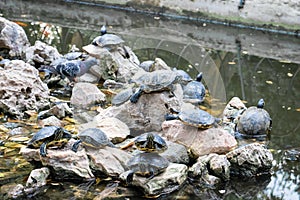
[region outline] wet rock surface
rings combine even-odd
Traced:
[[[242,147],[240,147],[226,154],[227,159],[228,159],[231,164],[231,169],[230,171],[233,176],[252,177],[260,174],[269,173],[272,166],[273,156],[271,152],[262,145],[257,143],[253,143]]]
[[[47,85],[41,81],[37,69],[21,60],[13,60],[6,64],[4,68],[0,68],[1,73],[0,74],[0,107],[4,112],[15,116],[22,117],[24,116],[24,111],[29,110],[41,110],[50,105],[48,100],[49,96],[49,91]]]

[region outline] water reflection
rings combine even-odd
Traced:
[[[269,148],[273,149],[273,154],[275,159],[272,177],[261,180],[251,180],[247,182],[235,182],[231,185],[219,190],[195,188],[190,185],[171,197],[175,199],[180,196],[191,195],[196,199],[208,197],[218,199],[300,199],[300,193],[299,189],[300,179],[298,161],[284,161],[281,151],[291,147],[300,147],[299,120],[300,68],[299,64],[276,60],[266,57],[259,57],[251,55],[244,48],[243,44],[237,39],[234,47],[235,51],[224,51],[219,48],[203,50],[198,41],[190,40],[185,42],[186,37],[181,37],[164,34],[156,35],[150,30],[156,30],[146,27],[155,25],[145,21],[141,24],[133,24],[127,23],[126,27],[142,27],[142,29],[131,29],[137,32],[129,32],[125,29],[119,32],[133,49],[141,61],[160,57],[170,66],[187,70],[194,78],[198,71],[203,71],[206,76],[204,80],[209,87],[213,97],[223,103],[227,101],[234,96],[239,96],[248,102],[247,106],[255,105],[258,99],[264,98],[266,103],[265,109],[269,112],[273,120],[273,128]],[[74,43],[79,48],[89,43],[100,33],[92,29],[72,28],[50,24],[46,22],[20,23],[28,34],[31,45],[38,39],[58,48],[60,53],[66,53]],[[46,192],[46,197],[52,198],[52,192],[65,191],[61,186],[53,186]],[[2,163],[12,162],[6,158],[0,158]],[[112,31],[115,27],[108,24],[108,29]],[[147,34],[155,37],[146,38]],[[100,28],[102,22],[97,22]],[[222,80],[222,84],[216,82]],[[220,87],[223,83],[224,89]],[[142,34],[137,33],[142,30]],[[217,104],[223,106],[225,104]]]

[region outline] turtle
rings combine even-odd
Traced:
[[[39,130],[32,138],[27,144],[28,147],[36,148],[40,148],[40,154],[42,157],[46,157],[47,153],[46,149],[48,145],[49,146],[53,146],[52,145],[61,147],[67,143],[70,138],[72,138],[72,134],[66,130],[60,127],[54,126],[48,126]]]
[[[266,110],[263,109],[265,103],[263,99],[260,99],[257,104],[257,106],[252,106],[245,110],[240,117],[237,122],[236,131],[239,133],[249,135],[263,135],[268,134],[271,130],[272,124],[272,120],[269,114]]]
[[[167,149],[167,145],[164,139],[155,132],[147,132],[137,137],[134,141],[135,145],[139,150],[147,152],[156,152],[160,153],[166,150]]]
[[[184,87],[183,94],[183,98],[185,102],[189,102],[195,104],[199,104],[203,102],[205,97],[206,91],[205,86],[201,83],[202,77],[202,72],[201,72],[197,75],[196,80],[192,81],[191,81]]]
[[[118,106],[124,103],[128,100],[129,100],[133,93],[133,88],[129,87],[131,88],[128,88],[124,90],[123,90],[117,94],[112,98],[112,105],[114,105]]]
[[[180,75],[182,77],[181,80],[181,84],[185,86],[187,84],[192,81],[193,81],[193,80],[187,72],[183,70],[179,69],[173,68],[173,71]]]
[[[219,120],[214,117],[207,112],[197,107],[192,104],[188,103],[184,103],[182,107],[180,112],[172,111],[178,114],[166,114],[165,117],[166,120],[172,120],[176,119],[180,120],[185,124],[189,125],[203,129],[207,129],[213,127]]]
[[[88,128],[78,134],[79,140],[76,141],[73,145],[71,149],[76,153],[81,142],[82,143],[86,146],[91,147],[97,149],[102,148],[106,146],[115,147],[115,145],[111,142],[107,136],[101,129],[97,128]]]
[[[136,174],[142,176],[148,177],[148,180],[152,179],[154,176],[158,174],[163,172],[169,165],[169,161],[165,158],[161,156],[157,153],[152,153],[145,152],[134,155],[127,163],[127,167],[129,168],[128,174],[126,178],[126,183],[131,183],[133,180],[133,175]]]
[[[95,38],[94,39],[92,42],[93,45],[106,48],[106,49],[111,50],[116,49],[118,47],[123,46],[124,42],[125,41],[118,36],[118,35],[106,33],[106,34],[98,36]]]
[[[139,87],[134,94],[130,97],[130,101],[133,103],[137,103],[138,100],[142,93],[148,93],[168,90],[166,91],[171,91],[175,88],[173,84],[180,82],[181,78],[178,74],[170,70],[155,70],[157,71],[149,72],[140,72],[134,75],[130,82],[132,83],[136,83]]]

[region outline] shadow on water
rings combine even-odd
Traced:
[[[37,39],[57,47],[60,53],[66,53],[74,43],[79,48],[90,43],[99,33],[99,26],[106,24],[110,32],[115,32],[121,35],[142,61],[161,57],[169,66],[187,70],[193,78],[200,71],[204,71],[204,81],[212,97],[211,105],[218,115],[232,97],[237,96],[247,101],[247,106],[255,105],[260,98],[264,98],[266,104],[265,108],[271,115],[273,122],[271,140],[269,145],[274,157],[274,164],[272,176],[264,178],[239,182],[235,181],[221,188],[213,189],[202,188],[197,185],[188,184],[179,191],[173,194],[169,199],[179,199],[187,196],[193,199],[205,198],[224,199],[300,199],[300,188],[299,161],[288,161],[284,155],[284,150],[300,147],[299,120],[300,103],[299,99],[300,89],[300,66],[299,49],[300,43],[299,39],[291,36],[270,34],[257,31],[233,28],[208,24],[183,21],[118,11],[107,9],[75,5],[70,5],[69,9],[65,10],[65,4],[60,5],[52,3],[47,6],[37,3],[28,4],[22,1],[5,1],[1,3],[0,11],[4,17],[17,22],[24,28],[32,45]],[[62,191],[69,191],[65,194],[72,193],[74,186],[65,184],[66,188],[58,187],[50,187],[44,197],[51,199]],[[89,193],[99,193],[99,189],[93,186],[89,189]],[[51,12],[55,10],[60,11],[58,16]],[[0,162],[7,162],[7,160],[1,157]],[[91,199],[93,195],[89,194]]]

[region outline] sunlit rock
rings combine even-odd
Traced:
[[[103,103],[105,100],[105,94],[100,91],[95,84],[87,83],[79,82],[81,83],[76,83],[72,90],[72,95],[70,100],[72,105],[74,106],[81,107],[85,107],[93,105],[97,103]]]
[[[164,121],[162,124],[162,130],[163,128],[162,136],[166,137],[168,140],[185,145],[189,149],[196,155],[199,156],[208,154],[213,153],[226,153],[233,149],[237,144],[237,142],[233,136],[228,133],[228,132],[221,128],[211,128],[203,130],[199,129],[195,127],[183,124],[180,120],[172,120],[170,121]]]
[[[43,42],[39,41],[35,41],[35,44],[32,46],[26,49],[26,61],[31,64],[34,65],[36,64],[41,65],[49,65],[54,61],[62,57],[62,55],[60,55],[57,49]]]
[[[22,27],[15,23],[5,19],[5,18],[0,17],[0,50],[7,50],[9,54],[10,57],[19,57],[17,58],[23,57],[24,52],[26,48],[30,45],[27,37],[25,32]]]
[[[160,58],[155,58],[153,65],[153,71],[158,70],[171,70],[171,68]]]
[[[270,171],[272,166],[273,156],[271,152],[262,145],[257,143],[252,143],[234,150],[226,154],[227,159],[228,159],[231,164],[230,172],[232,176],[245,177],[250,177],[262,174],[266,174],[271,172]]]
[[[70,149],[75,141],[71,139],[67,145],[63,149],[51,148],[47,148],[47,157],[41,157],[39,153],[41,151],[38,149],[34,149],[26,147],[22,148],[20,152],[27,161],[34,161],[41,162],[43,166],[49,167],[51,173],[55,179],[62,180],[90,180],[94,178],[94,176],[89,166],[89,160],[85,150],[82,149],[76,153]]]
[[[127,161],[131,158],[131,155],[124,151],[117,148],[107,147],[99,149],[98,149],[86,147],[85,146],[86,152],[90,160],[90,166],[95,176],[104,176],[102,175],[113,177],[117,177],[122,173],[127,170],[127,164],[126,166]]]
[[[51,117],[48,117],[44,119],[39,121],[38,124],[41,126],[56,126],[60,127],[63,126],[62,120],[61,122],[57,117],[53,116],[49,116]]]
[[[80,125],[79,130],[84,130],[88,128],[100,128],[108,137],[113,143],[119,143],[123,141],[130,135],[130,131],[128,127],[125,123],[118,119],[114,117],[103,118],[99,118],[99,116],[95,116],[93,120],[87,123],[83,124]]]
[[[54,116],[60,119],[61,119],[67,116],[71,116],[73,112],[72,111],[70,107],[69,107],[67,103],[57,103],[49,109],[44,111],[39,112],[38,115],[38,119],[43,119],[52,116]]]
[[[42,167],[44,168],[36,169],[32,170],[28,178],[26,183],[26,187],[40,187],[46,185],[46,180],[50,174],[50,172],[48,168],[46,167]]]
[[[0,68],[0,108],[6,113],[20,117],[24,117],[24,111],[29,110],[41,110],[50,105],[48,100],[49,96],[49,90],[46,84],[43,83],[40,78],[37,69],[21,60],[13,60],[6,64],[4,68]]]

